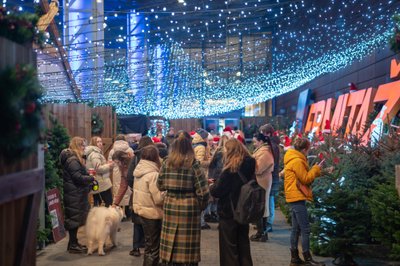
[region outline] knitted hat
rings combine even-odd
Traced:
[[[322,129],[322,133],[330,134],[331,132],[330,121],[328,120],[325,121],[325,126],[323,130]]]

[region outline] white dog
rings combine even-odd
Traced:
[[[111,207],[105,208],[107,207],[95,207],[91,209],[88,215],[86,223],[86,233],[88,248],[87,254],[91,255],[95,249],[94,245],[97,240],[98,246],[98,253],[100,256],[105,255],[104,246],[108,237],[110,237],[112,245],[116,247],[116,234],[120,223],[123,217],[123,210],[119,207]]]

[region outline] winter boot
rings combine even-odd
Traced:
[[[263,233],[257,232],[257,233],[251,236],[250,239],[251,241],[258,242],[266,242],[268,239],[268,235],[267,233]]]
[[[300,259],[299,254],[299,253],[298,249],[292,249],[290,250],[291,252],[291,261],[290,266],[293,266],[304,265],[304,261]]]
[[[311,255],[310,251],[306,251],[308,252],[303,252],[303,256],[305,261],[305,264],[303,265],[310,266],[324,266],[326,265],[322,262],[320,262],[314,261]]]

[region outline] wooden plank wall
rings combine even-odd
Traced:
[[[0,71],[4,69],[9,66],[13,67],[17,64],[30,64],[35,65],[36,63],[35,55],[32,49],[28,47],[15,43],[5,38],[0,37]],[[32,155],[22,161],[10,163],[5,163],[4,158],[0,158],[0,175],[3,175],[27,169],[32,169],[37,167],[37,158],[35,150]]]
[[[0,187],[2,192],[0,196],[0,265],[4,266],[13,265],[36,265],[36,231],[39,205],[44,185],[44,170],[37,167],[44,162],[38,162],[37,152],[33,152],[31,156],[20,161],[10,163],[5,161],[4,158],[0,158]],[[17,44],[4,38],[0,38],[0,71],[9,66],[14,66],[17,64],[31,64],[36,66],[36,62],[35,55],[31,47]],[[34,182],[28,185],[29,181]]]
[[[7,39],[0,37],[0,70],[2,70],[8,66],[13,66],[16,64],[31,64],[35,65],[36,63],[35,56],[32,49],[30,49],[22,45],[17,44]]]
[[[189,132],[198,128],[202,127],[201,123],[200,123],[199,119],[195,118],[191,118],[187,119],[175,119],[169,120],[170,126],[171,128],[172,126],[175,130],[175,133],[179,131],[179,130],[183,130]]]
[[[43,110],[47,128],[51,128],[51,122],[49,118],[49,114],[52,113],[59,122],[67,128],[68,133],[71,137],[78,136],[83,137],[89,142],[92,136],[91,131],[91,115],[94,113],[98,113],[104,124],[104,128],[101,137],[104,139],[114,139],[116,134],[115,120],[115,113],[112,109],[112,107],[98,107],[92,108],[85,104],[79,103],[70,103],[66,104],[46,104]]]
[[[91,135],[91,109],[88,105],[79,103],[70,103],[66,104],[46,104],[43,111],[46,121],[46,127],[51,127],[51,123],[49,119],[49,114],[52,113],[57,120],[63,125],[67,128],[68,133],[71,137],[78,136],[82,137],[90,141]]]
[[[114,112],[111,106],[107,106],[105,107],[96,107],[92,108],[92,114],[99,114],[100,117],[104,124],[103,132],[100,136],[100,137],[105,138],[115,138],[115,134],[116,134],[114,126]]]

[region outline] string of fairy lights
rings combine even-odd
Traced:
[[[337,71],[370,54],[375,50],[385,46],[392,31],[392,16],[399,12],[400,1],[364,1],[360,0],[344,1],[333,0],[325,1],[278,0],[274,1],[254,0],[236,2],[208,0],[200,4],[188,0],[182,2],[144,1],[133,8],[124,5],[110,8],[111,3],[116,4],[115,0],[105,0],[104,17],[77,18],[58,22],[63,29],[77,24],[84,26],[99,20],[103,23],[104,39],[94,41],[86,37],[78,44],[64,44],[63,48],[70,54],[68,58],[70,62],[84,62],[79,70],[75,72],[77,84],[83,88],[102,80],[93,91],[81,90],[82,100],[91,101],[96,105],[114,105],[118,114],[143,114],[168,118],[203,117],[227,112],[264,101],[291,91],[326,73]],[[42,100],[46,102],[62,102],[66,100],[59,95],[68,91],[54,89],[64,80],[55,71],[39,75],[48,92]],[[134,51],[128,50],[127,43],[131,37],[143,45],[144,57],[128,66],[128,59]],[[128,32],[126,22],[130,14],[142,19],[143,31],[133,36]],[[59,64],[59,56],[51,56],[41,63],[42,67]],[[100,57],[104,59],[104,66],[94,69],[90,63]],[[94,33],[89,28],[78,33],[84,37]],[[104,46],[102,53],[94,53],[95,46]],[[71,52],[81,49],[83,53],[79,55]],[[73,34],[64,37],[75,38]]]

